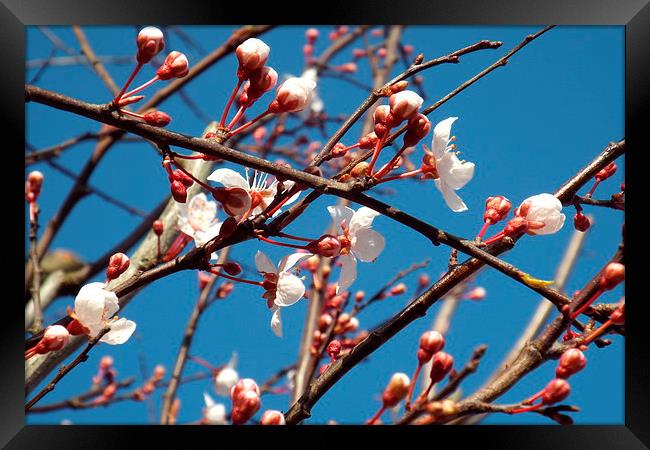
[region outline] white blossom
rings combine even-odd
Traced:
[[[204,400],[205,404],[204,413],[204,423],[210,425],[227,425],[228,423],[226,413],[226,408],[224,404],[220,403],[216,403],[210,396],[210,395],[204,392]]]
[[[466,211],[468,208],[462,200],[454,191],[460,189],[468,183],[473,178],[475,165],[471,162],[460,161],[454,151],[455,146],[448,144],[454,139],[450,136],[452,124],[459,118],[455,117],[450,117],[438,123],[434,129],[434,133],[431,149],[433,158],[435,158],[435,168],[439,177],[435,180],[436,186],[441,192],[448,206],[455,212],[459,212]]]
[[[184,203],[176,203],[177,213],[178,217],[177,224],[180,230],[184,233],[193,238],[197,247],[203,245],[218,235],[221,227],[222,223],[217,220],[217,203],[214,201],[209,201],[204,193],[199,193],[191,198],[190,202]]]
[[[229,396],[231,388],[239,381],[239,374],[235,369],[237,362],[237,354],[234,352],[230,360],[217,374],[215,378],[215,390],[220,396],[227,397]]]
[[[379,213],[367,207],[361,207],[356,212],[351,208],[343,206],[327,206],[338,233],[342,233],[339,239],[343,245],[339,259],[341,267],[337,290],[349,288],[356,278],[356,272],[357,259],[366,262],[373,262],[385,248],[385,240],[383,236],[371,228],[373,220]]]
[[[553,195],[548,193],[542,193],[526,199],[515,212],[516,215],[523,217],[530,222],[544,224],[540,227],[529,227],[528,233],[542,235],[555,233],[563,227],[565,220],[565,215],[561,213],[562,208],[562,204],[559,199]]]

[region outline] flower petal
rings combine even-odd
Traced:
[[[341,266],[337,289],[337,294],[341,290],[345,290],[351,286],[355,280],[357,271],[356,270],[356,258],[351,254],[346,255],[342,255],[338,258],[342,265]]]
[[[208,242],[214,238],[219,234],[220,229],[222,225],[222,222],[216,222],[213,224],[204,231],[196,231],[194,235],[195,246],[201,246]]]
[[[375,217],[381,214],[380,213],[370,208],[364,206],[358,209],[354,214],[349,223],[350,234],[354,236],[359,230],[370,227]]]
[[[453,189],[456,190],[461,188],[467,184],[473,177],[474,173],[475,164],[471,162],[461,162],[458,158],[456,154],[452,152],[447,152],[441,159],[436,162],[436,168],[441,179]]]
[[[275,306],[272,309],[273,314],[271,320],[271,326],[272,330],[277,337],[282,337],[282,324],[280,312],[280,307]]]
[[[300,253],[296,253],[290,254],[283,257],[278,266],[279,272],[287,272],[291,270],[295,265],[304,260],[309,258],[314,255],[310,253]]]
[[[248,181],[240,174],[234,170],[225,168],[215,170],[207,179],[214,182],[219,183],[226,187],[236,187],[244,189],[248,191],[250,188]]]
[[[365,227],[357,232],[352,243],[352,250],[359,259],[364,262],[371,262],[375,260],[383,250],[385,246],[385,240],[383,236],[374,230]]]
[[[340,226],[343,221],[349,226],[351,220],[354,214],[354,210],[348,207],[335,205],[336,206],[328,206],[327,208],[337,230],[340,231],[341,227]]]
[[[468,209],[460,197],[455,193],[453,189],[439,179],[435,180],[436,187],[440,190],[447,205],[455,212],[462,212]]]
[[[119,305],[117,301],[117,296],[113,293],[104,289],[104,283],[97,282],[84,285],[80,290],[75,299],[75,304],[74,311],[78,319],[84,326],[89,327],[92,325],[101,323],[105,316],[106,301],[108,297],[108,306],[113,314],[119,309]]]
[[[136,323],[130,320],[123,318],[122,318],[110,323],[111,330],[101,338],[100,341],[112,345],[116,345],[121,344],[127,341],[136,329]]]
[[[259,272],[270,273],[277,273],[278,270],[268,257],[267,255],[262,252],[258,250],[255,256],[255,261],[256,267]]]
[[[302,298],[305,292],[305,287],[301,279],[295,275],[285,272],[280,272],[276,291],[275,304],[279,306],[290,306],[292,305]]]
[[[447,149],[451,133],[451,126],[459,117],[450,117],[436,124],[433,133],[433,138],[431,148],[432,152],[436,159],[441,159]]]
[[[208,408],[212,407],[215,403],[215,402],[210,395],[206,392],[203,393],[204,398],[204,402],[207,408]]]

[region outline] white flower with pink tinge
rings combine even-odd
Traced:
[[[256,215],[262,213],[270,204],[276,196],[278,187],[278,181],[274,180],[271,184],[267,185],[268,178],[268,174],[262,173],[255,170],[252,181],[249,176],[249,171],[247,167],[245,173],[245,178],[237,172],[231,169],[222,168],[214,171],[207,179],[214,182],[222,184],[225,188],[240,188],[246,190],[250,196],[251,200],[249,215]],[[294,185],[294,181],[284,181],[283,184],[285,191],[291,189]],[[288,199],[285,205],[294,202],[299,197],[300,191]],[[278,210],[274,215],[276,215],[282,210]]]
[[[448,206],[455,212],[460,212],[465,211],[468,209],[462,199],[454,192],[464,186],[472,179],[474,172],[475,164],[471,162],[466,162],[459,159],[454,151],[455,145],[449,143],[455,138],[450,136],[452,124],[459,118],[451,117],[440,122],[435,126],[430,155],[436,160],[431,162],[437,172],[438,177],[434,180],[437,188],[440,190]]]
[[[114,292],[106,290],[104,283],[96,282],[84,285],[80,290],[75,299],[75,305],[74,309],[70,314],[81,326],[83,332],[91,338],[95,337],[102,331],[105,326],[110,326],[110,331],[105,334],[99,341],[113,345],[121,344],[127,341],[135,330],[136,326],[135,322],[123,318],[111,319],[119,310],[118,298]]]
[[[267,304],[272,312],[271,327],[273,331],[278,337],[282,337],[282,325],[280,313],[280,308],[290,306],[302,298],[305,292],[305,287],[302,280],[297,276],[290,272],[299,262],[312,256],[310,253],[296,253],[285,256],[276,267],[266,255],[260,251],[257,251],[255,258],[256,269],[263,274],[263,286],[265,290],[263,297],[267,299]]]
[[[515,216],[522,217],[526,219],[529,223],[528,232],[530,234],[542,235],[555,233],[563,227],[565,220],[565,215],[561,213],[562,208],[562,204],[559,199],[553,195],[548,193],[544,193],[527,198],[515,211]]]
[[[379,213],[367,207],[361,207],[356,212],[351,208],[343,206],[327,206],[338,233],[342,233],[337,237],[341,243],[341,251],[338,259],[341,263],[341,267],[337,290],[349,288],[356,278],[357,271],[356,267],[358,259],[364,262],[372,262],[378,257],[385,247],[385,240],[383,236],[371,228],[374,219]]]
[[[209,201],[204,193],[196,194],[188,203],[176,203],[177,213],[178,217],[177,224],[180,230],[187,235],[193,238],[197,247],[201,246],[217,236],[220,230],[222,223],[217,220],[217,203],[214,201]]]
[[[210,395],[204,392],[204,399],[205,407],[203,413],[203,423],[209,425],[227,425],[228,423],[226,412],[226,408],[224,404],[215,402]]]

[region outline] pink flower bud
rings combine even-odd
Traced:
[[[378,140],[378,136],[373,132],[372,132],[362,137],[359,141],[359,148],[362,149],[368,149],[373,148]]]
[[[242,271],[242,269],[240,265],[234,262],[227,262],[222,266],[225,272],[230,275],[235,276],[239,275]]]
[[[321,256],[328,257],[334,257],[339,255],[342,246],[340,241],[334,236],[330,235],[322,235],[318,240],[310,242],[307,247],[310,252]]]
[[[337,32],[341,35],[348,33],[349,29],[348,26],[344,25],[340,26],[339,25]]]
[[[574,225],[575,229],[579,231],[584,232],[590,228],[591,224],[589,218],[580,212],[577,212],[574,216]]]
[[[282,83],[277,90],[275,100],[269,106],[269,111],[273,113],[292,112],[297,112],[303,110],[311,101],[316,84],[312,79],[292,77]]]
[[[259,388],[254,380],[249,378],[245,378],[240,380],[231,388],[230,395],[232,401],[235,402],[237,397],[241,396],[244,392],[248,391],[252,391],[259,395],[260,395]]]
[[[285,418],[282,412],[275,410],[268,410],[263,413],[260,423],[263,425],[286,425]]]
[[[278,77],[277,73],[272,67],[265,66],[260,69],[253,72],[245,85],[242,93],[240,97],[240,102],[242,106],[249,107],[266,92],[272,89],[276,85]]]
[[[348,73],[353,73],[357,72],[358,68],[356,63],[352,62],[348,62],[339,66],[335,69],[339,71],[339,72]]]
[[[303,53],[306,59],[309,60],[313,55],[313,45],[308,43],[303,46]]]
[[[391,288],[390,293],[390,295],[395,296],[403,294],[407,291],[407,286],[403,283],[399,283]]]
[[[234,283],[230,282],[225,282],[219,286],[217,290],[216,297],[220,299],[223,299],[227,297],[234,289]]]
[[[323,331],[327,330],[333,321],[333,317],[329,314],[327,313],[323,313],[319,318],[317,324],[319,331]]]
[[[332,148],[331,153],[332,158],[336,158],[344,156],[347,152],[348,150],[345,144],[339,142]]]
[[[363,291],[357,291],[355,294],[355,302],[357,303],[361,302],[364,298],[365,296],[365,292]]]
[[[167,80],[173,78],[171,77],[181,78],[185,77],[189,72],[189,63],[186,56],[182,53],[177,51],[171,51],[168,55],[162,65],[157,70],[156,74],[160,80]]]
[[[252,135],[255,141],[258,145],[262,145],[262,140],[266,137],[267,133],[267,131],[266,127],[260,126],[262,127],[257,128],[253,131]]]
[[[328,344],[327,349],[327,351],[328,355],[332,358],[334,358],[339,355],[339,354],[341,350],[341,342],[337,340],[333,340]]]
[[[600,287],[605,290],[611,290],[624,280],[625,276],[625,266],[620,263],[612,262],[607,265],[600,279]]]
[[[438,352],[444,348],[445,343],[445,339],[438,331],[430,330],[422,334],[419,341],[419,347],[429,353],[434,354]]]
[[[404,147],[410,147],[414,146],[428,134],[431,128],[431,124],[427,117],[422,114],[417,114],[409,119],[407,129],[404,138]]]
[[[160,220],[155,220],[152,225],[152,229],[154,233],[158,236],[162,235],[162,234],[164,230],[164,225],[162,221]]]
[[[372,37],[380,37],[384,35],[384,30],[385,29],[377,27],[379,28],[373,28],[370,33]]]
[[[199,271],[198,274],[199,290],[202,291],[208,283],[212,281],[214,277],[215,276],[211,274],[206,272]]]
[[[407,396],[410,385],[410,379],[405,373],[395,373],[391,378],[383,393],[382,398],[385,407],[390,408],[395,406]]]
[[[453,358],[450,354],[443,352],[438,352],[434,354],[431,365],[430,377],[433,383],[436,383],[444,379],[447,374],[451,371],[453,364]]]
[[[114,362],[114,360],[112,356],[108,355],[102,357],[100,361],[99,368],[101,370],[107,370],[111,368]]]
[[[165,376],[166,372],[166,370],[165,366],[161,365],[156,365],[153,372],[152,377],[153,381],[158,381],[162,380]]]
[[[44,177],[41,171],[33,171],[28,174],[26,185],[26,194],[31,194],[29,197],[35,201],[39,194],[40,194]]]
[[[361,58],[367,55],[367,54],[366,50],[359,48],[355,48],[352,53],[353,57],[359,59],[357,58]]]
[[[586,366],[586,358],[583,352],[576,348],[572,348],[564,352],[561,357],[557,368],[556,369],[556,377],[561,378],[567,378],[581,370]]]
[[[390,113],[390,106],[386,105],[381,105],[376,108],[375,109],[373,113],[373,119],[375,124],[384,124],[387,120],[388,117]]]
[[[622,303],[615,311],[610,314],[610,319],[614,325],[623,325],[625,322],[625,303]]]
[[[409,44],[407,44],[403,46],[403,52],[407,55],[411,54],[412,53],[414,49],[413,45]]]
[[[51,325],[46,328],[43,337],[41,341],[45,350],[47,350],[42,353],[59,350],[64,347],[67,343],[70,335],[69,331],[64,327],[60,325]]]
[[[175,180],[179,181],[185,186],[189,188],[190,187],[194,184],[194,180],[188,175],[184,172],[179,169],[177,169],[172,172],[172,179]]]
[[[240,425],[245,423],[260,409],[261,403],[259,393],[252,390],[249,390],[244,392],[233,400],[232,417],[232,422],[236,425]]]
[[[136,57],[139,64],[146,64],[163,49],[165,44],[163,34],[161,30],[155,27],[144,27],[139,33],[137,37],[137,43],[138,51]]]
[[[128,256],[122,253],[116,253],[110,257],[108,265],[106,272],[106,276],[109,281],[117,278],[129,268],[130,262]]]
[[[426,274],[421,274],[418,279],[418,285],[421,287],[425,287],[429,286],[430,282],[430,277]]]
[[[387,53],[387,49],[384,47],[382,47],[378,49],[377,53],[376,53],[379,58],[383,58],[386,57]]]
[[[467,293],[466,293],[464,297],[465,299],[474,300],[480,300],[484,299],[486,295],[486,291],[485,288],[478,286],[480,287],[476,287]]]
[[[309,43],[312,44],[315,42],[319,35],[319,30],[315,28],[310,28],[306,30],[305,35],[306,38]]]
[[[543,394],[542,399],[542,403],[546,405],[550,405],[561,401],[565,399],[570,393],[570,387],[569,383],[565,380],[560,378],[556,378],[551,381],[546,387]]]
[[[146,96],[142,95],[134,95],[125,98],[121,98],[117,103],[119,107],[123,107],[137,102],[141,100]]]
[[[184,184],[177,180],[173,180],[170,185],[172,195],[175,201],[179,203],[185,203],[187,199],[187,189]]]
[[[236,55],[239,62],[239,66],[237,72],[237,76],[242,79],[248,79],[254,71],[263,67],[267,62],[270,51],[270,47],[258,38],[249,38],[237,47],[236,51]]]
[[[146,123],[152,126],[159,127],[164,127],[168,125],[172,120],[170,116],[165,113],[161,111],[154,111],[144,114],[144,119]]]
[[[596,179],[601,182],[605,180],[615,174],[617,170],[617,166],[615,162],[612,162],[598,172],[595,176]]]
[[[510,201],[504,196],[496,196],[490,197],[486,200],[485,210],[483,218],[484,222],[488,223],[492,225],[502,220],[506,217],[510,210],[512,205]]]
[[[393,125],[396,125],[402,121],[409,118],[416,113],[423,103],[423,99],[419,95],[414,92],[409,90],[405,90],[397,93],[390,96],[389,101],[390,107],[390,111],[393,117]]]

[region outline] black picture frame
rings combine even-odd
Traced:
[[[192,3],[192,8],[183,2],[169,0],[101,1],[2,0],[0,7],[0,52],[2,63],[2,120],[6,126],[5,143],[13,133],[17,147],[24,144],[24,116],[15,112],[24,110],[24,75],[25,25],[68,25],[74,23],[100,25],[134,23],[173,24],[274,23],[293,24],[316,23],[366,23],[520,25],[625,25],[626,57],[626,104],[625,135],[627,148],[625,164],[626,178],[640,179],[643,168],[639,155],[650,148],[644,124],[648,115],[650,68],[650,6],[646,0],[609,1],[603,0],[504,1],[498,0],[475,2],[464,0],[450,2],[398,1],[327,1],[327,7],[317,8],[312,4],[283,5],[273,2],[248,7],[231,2]],[[4,318],[2,332],[2,362],[0,443],[10,449],[25,448],[55,449],[135,447],[137,442],[164,443],[160,448],[179,448],[205,439],[215,445],[226,435],[244,443],[257,433],[273,433],[277,443],[313,444],[315,439],[298,435],[325,432],[323,443],[331,445],[346,442],[352,432],[364,432],[364,437],[383,441],[391,435],[407,444],[421,438],[432,445],[442,445],[441,438],[456,445],[472,440],[484,448],[544,448],[633,449],[650,447],[650,429],[648,337],[643,331],[643,296],[632,297],[627,306],[626,338],[625,426],[533,426],[425,427],[300,427],[296,428],[226,427],[94,426],[37,426],[24,424],[24,366],[19,354],[23,350],[22,303],[9,300],[21,297],[6,291],[5,302],[15,304],[16,310]],[[644,219],[639,211],[639,219],[628,220],[626,258],[638,259],[639,265],[628,271],[625,286],[626,297],[641,290],[639,277],[644,265],[641,248]],[[23,214],[22,192],[24,172],[13,169],[4,174],[6,186],[12,186],[5,198],[18,199],[14,217]],[[3,264],[4,286],[17,285],[23,274],[18,263],[14,268]],[[627,184],[626,198],[643,203],[642,182]],[[16,157],[19,168],[22,155],[18,148],[6,145],[3,151],[5,158]],[[13,239],[17,254],[25,254],[19,239]],[[25,224],[15,220],[17,228]],[[634,216],[637,212],[629,211],[625,214]]]

